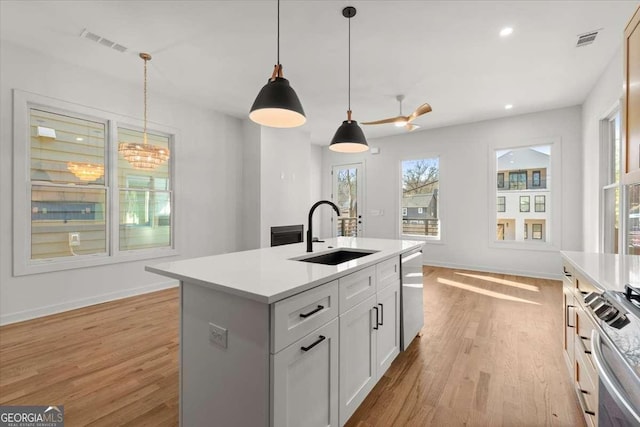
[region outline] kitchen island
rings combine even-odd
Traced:
[[[420,250],[424,242],[395,240],[340,237],[313,244],[315,252],[307,254],[304,243],[171,262],[147,267],[149,271],[180,280],[181,310],[180,345],[180,418],[182,426],[342,426],[368,394],[400,351],[400,254]],[[361,257],[333,265],[305,261],[306,258],[334,252],[339,249],[348,250],[346,254]]]

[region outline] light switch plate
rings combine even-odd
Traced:
[[[227,329],[224,328],[213,323],[209,323],[209,340],[213,343],[223,348],[227,348]]]

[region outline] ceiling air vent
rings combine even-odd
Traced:
[[[85,38],[109,48],[113,49],[122,53],[124,53],[129,49],[121,44],[116,43],[101,36],[91,32],[86,29],[84,29],[80,36],[81,38]]]
[[[593,43],[600,30],[597,30],[579,35],[578,38],[576,46],[577,47],[585,46]]]

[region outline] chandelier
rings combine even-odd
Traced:
[[[133,168],[143,170],[152,170],[159,166],[168,160],[170,156],[169,149],[149,144],[147,140],[147,62],[152,58],[150,54],[146,53],[140,53],[139,55],[144,61],[144,120],[143,143],[120,143],[118,149],[119,153],[131,164]]]
[[[100,179],[104,174],[104,166],[100,164],[85,163],[79,162],[67,162],[67,169],[75,175],[79,179],[82,181],[94,181]]]

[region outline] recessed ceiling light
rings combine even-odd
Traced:
[[[513,105],[512,104],[508,104],[503,107],[507,110],[509,110],[513,108]]]
[[[506,27],[502,29],[499,34],[500,34],[501,37],[505,37],[513,33],[513,28],[511,27]]]
[[[85,139],[81,137],[76,137],[76,141],[82,141]]]

